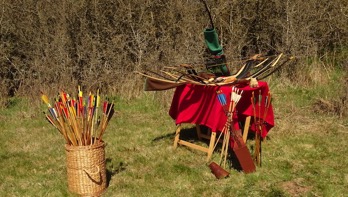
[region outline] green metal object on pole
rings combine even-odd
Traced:
[[[206,68],[211,72],[218,76],[230,76],[230,72],[226,64],[226,59],[224,54],[223,49],[219,42],[218,35],[215,29],[213,28],[208,28],[204,30],[204,35],[205,43],[209,51],[209,52],[212,56],[207,63]]]
[[[212,55],[219,56],[223,55],[223,51],[222,47],[219,43],[218,35],[215,29],[211,28],[209,28],[204,30],[204,35],[206,46],[207,46],[209,50]]]
[[[201,0],[204,5],[210,21],[210,27],[205,29],[204,31],[204,35],[205,43],[209,51],[209,52],[212,56],[212,58],[209,58],[206,64],[206,68],[211,72],[217,76],[229,76],[231,75],[227,66],[226,65],[226,59],[223,52],[223,49],[219,42],[218,35],[214,26],[213,20],[209,9],[205,0]]]

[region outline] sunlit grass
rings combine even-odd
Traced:
[[[348,191],[348,168],[348,162],[345,156],[348,151],[347,128],[343,125],[346,120],[323,114],[316,114],[312,112],[310,106],[312,102],[313,91],[290,87],[286,90],[281,86],[272,88],[275,95],[274,106],[276,118],[276,125],[271,131],[267,139],[263,144],[262,167],[257,167],[256,173],[246,174],[228,168],[231,177],[221,180],[217,180],[208,167],[204,153],[180,146],[174,151],[173,144],[175,128],[174,122],[168,115],[168,106],[163,106],[154,101],[152,94],[144,94],[141,98],[127,101],[115,97],[115,108],[116,112],[104,135],[107,169],[110,181],[104,196],[259,196],[344,196]],[[0,120],[1,133],[0,138],[0,196],[77,196],[68,191],[67,183],[64,142],[62,136],[50,125],[46,122],[40,109],[28,107],[28,101],[19,99],[13,101],[9,107],[1,111]],[[218,162],[220,155],[218,149],[213,155],[213,161]],[[207,147],[207,141],[200,142],[194,139],[199,144]],[[247,146],[252,147],[254,142],[250,140]]]

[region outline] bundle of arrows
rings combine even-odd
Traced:
[[[224,134],[224,136],[220,158],[220,166],[223,162],[223,166],[226,167],[226,162],[227,158],[231,132],[233,126],[232,123],[232,118],[233,114],[235,111],[236,106],[241,98],[242,96],[243,90],[239,90],[234,86],[232,86],[230,103],[228,108],[227,110],[227,105],[226,96],[221,90],[217,91],[217,97],[221,106],[222,106],[227,117],[227,121],[224,128],[223,129],[219,136],[214,148],[215,150],[215,147],[219,141],[222,134]]]
[[[67,144],[75,146],[83,146],[92,145],[98,142],[100,142],[108,124],[114,113],[114,103],[106,100],[103,103],[102,110],[100,104],[99,88],[96,93],[98,94],[94,95],[90,92],[86,98],[83,98],[83,93],[79,85],[78,90],[77,99],[62,91],[58,95],[53,106],[50,102],[48,96],[41,92],[41,98],[48,108],[48,113],[44,113],[47,119],[63,136]],[[102,114],[98,114],[100,109]]]
[[[263,128],[265,125],[265,120],[267,116],[269,108],[270,108],[272,97],[271,93],[269,91],[267,94],[263,99],[263,97],[261,93],[261,90],[259,90],[258,99],[255,95],[253,91],[252,93],[251,102],[252,104],[254,121],[255,125],[255,146],[254,159],[257,165],[261,167],[261,150],[262,152],[261,143],[261,135]],[[262,106],[264,106],[263,114],[261,114]],[[263,100],[264,101],[264,105],[262,105]],[[256,108],[258,109],[256,112]]]

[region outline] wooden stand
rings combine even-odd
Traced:
[[[202,133],[199,125],[196,125],[196,129],[198,138],[200,140],[202,140],[202,138],[210,140],[208,148],[180,139],[181,125],[180,123],[177,127],[175,134],[174,143],[174,149],[176,149],[178,145],[178,144],[186,146],[190,148],[194,149],[207,153],[207,162],[209,162],[211,158],[212,154],[214,150],[214,146],[216,141],[216,132],[214,131],[210,131],[210,133],[212,134],[208,135]],[[246,141],[249,129],[250,123],[250,117],[249,115],[246,119],[244,127],[243,135],[243,139],[245,143]]]
[[[210,160],[212,155],[216,137],[216,132],[211,132],[211,136],[206,135],[201,133],[201,130],[199,125],[196,125],[197,134],[199,139],[206,138],[206,139],[210,139],[209,147],[208,148],[194,144],[190,142],[180,139],[181,125],[180,123],[177,127],[175,136],[174,141],[174,149],[176,149],[178,144],[179,144],[198,150],[207,153],[207,162]]]
[[[251,116],[248,116],[245,121],[245,123],[243,133],[243,139],[244,143],[246,143],[249,129],[250,124]]]

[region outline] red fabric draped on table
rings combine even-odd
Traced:
[[[221,90],[226,96],[228,106],[232,89],[231,86],[210,86],[187,84],[177,87],[173,97],[171,107],[168,114],[175,120],[176,124],[187,123],[203,125],[209,127],[214,132],[222,130],[226,122],[227,117],[217,97],[217,90]],[[248,84],[239,84],[236,86],[239,90],[243,90],[242,96],[236,107],[236,113],[234,116],[234,125],[235,129],[239,129],[238,121],[244,121],[247,116],[253,116],[254,114],[251,102],[252,92],[254,92],[255,97],[259,99],[259,92],[262,96],[261,109],[260,111],[257,103],[255,107],[257,117],[261,116],[262,119],[263,117],[265,106],[265,98],[270,90],[267,83],[262,81],[258,81],[259,86],[255,88],[251,88]],[[267,115],[265,119],[265,124],[261,136],[265,137],[270,129],[274,126],[274,117],[272,105],[270,105]],[[251,117],[251,130],[255,131],[254,117]]]

